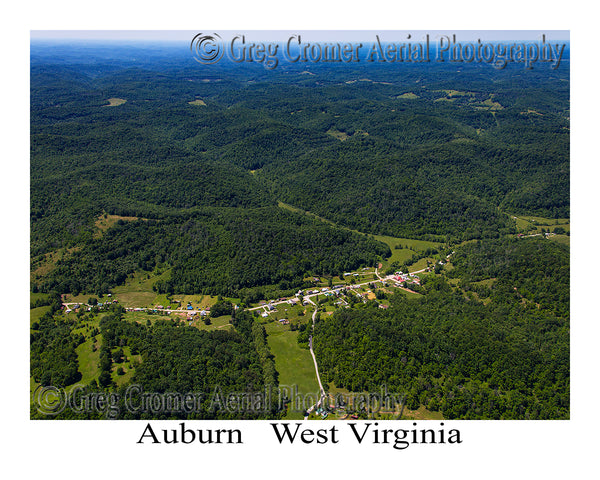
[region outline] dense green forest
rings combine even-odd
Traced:
[[[569,417],[569,386],[568,251],[542,238],[508,241],[496,240],[469,244],[456,250],[457,268],[450,272],[466,286],[477,280],[495,278],[493,286],[475,289],[481,297],[493,300],[489,304],[454,288],[442,277],[423,285],[424,296],[410,300],[398,295],[393,297],[391,307],[384,311],[371,304],[349,310],[339,310],[330,319],[316,323],[315,350],[324,380],[351,391],[376,391],[385,384],[389,391],[406,394],[406,407],[414,410],[421,405],[442,412],[446,418],[485,418],[544,419]],[[469,256],[473,250],[487,257]],[[552,258],[551,266],[544,264],[547,257]]]
[[[206,288],[226,294],[251,282],[257,285],[276,283],[303,270],[336,270],[373,262],[373,257],[361,249],[337,248],[336,260],[324,265],[320,256],[306,255],[288,268],[294,273],[253,272],[238,280],[202,279],[209,270],[214,277],[222,274],[207,263],[203,252],[188,252],[184,270],[176,258],[182,254],[155,247],[168,229],[172,234],[187,222],[181,218],[201,212],[208,232],[238,224],[245,241],[232,240],[235,248],[259,255],[262,239],[244,231],[249,223],[264,223],[271,216],[274,230],[285,222],[287,232],[272,232],[277,237],[298,236],[298,243],[289,250],[329,249],[326,238],[291,232],[305,227],[300,219],[283,218],[273,210],[259,218],[241,222],[239,210],[275,207],[280,200],[361,232],[451,242],[476,238],[493,238],[514,231],[514,225],[501,210],[557,217],[569,217],[568,172],[568,72],[534,73],[517,81],[512,74],[473,67],[470,78],[442,68],[421,70],[417,66],[388,82],[375,81],[392,73],[379,68],[338,70],[319,66],[314,75],[222,66],[210,72],[186,66],[184,59],[152,63],[150,57],[145,68],[94,64],[45,61],[33,56],[31,71],[31,247],[33,265],[51,251],[76,247],[107,275],[100,283],[91,271],[72,270],[67,260],[50,281],[40,279],[40,289],[96,291],[103,282],[109,287],[122,282],[125,266],[132,264],[131,253],[122,248],[103,249],[94,237],[96,218],[104,213],[153,219],[161,226],[137,226],[137,240],[152,257],[167,256],[174,275],[166,288],[199,290]],[[119,106],[107,106],[109,97],[127,100]],[[231,240],[227,234],[215,249],[224,249]],[[82,61],[76,48],[69,52],[74,61]],[[110,272],[115,261],[123,262],[118,273]],[[370,246],[374,255],[386,256],[384,250]],[[361,72],[369,81],[354,81]],[[426,72],[429,82],[416,82]]]
[[[267,207],[259,209],[208,209],[170,215],[158,220],[123,221],[102,236],[88,241],[85,249],[79,250],[63,260],[40,284],[40,289],[46,291],[106,293],[111,286],[123,283],[127,276],[137,270],[151,271],[157,266],[169,265],[174,268],[170,279],[157,281],[155,288],[160,293],[208,293],[234,296],[250,286],[276,284],[284,291],[295,285],[302,285],[304,274],[309,270],[319,275],[342,272],[365,264],[372,265],[381,257],[389,255],[389,247],[366,237],[326,225],[321,222],[274,207]]]
[[[523,229],[516,216],[537,216],[566,225],[570,216],[569,179],[570,108],[568,62],[558,69],[523,70],[513,65],[501,70],[479,64],[411,64],[283,65],[272,71],[255,64],[198,65],[189,55],[189,46],[156,48],[34,44],[31,50],[30,89],[30,271],[32,294],[32,309],[46,309],[31,325],[31,376],[34,384],[69,386],[88,378],[82,367],[82,345],[101,371],[86,387],[92,391],[123,393],[129,385],[139,384],[149,391],[211,391],[217,384],[230,392],[277,387],[278,375],[264,325],[243,308],[251,303],[289,295],[318,283],[312,277],[344,281],[344,273],[384,264],[388,274],[421,261],[427,271],[407,295],[377,292],[377,301],[348,297],[348,308],[320,316],[314,331],[303,321],[297,340],[305,347],[311,334],[324,381],[355,392],[381,388],[406,394],[408,409],[424,406],[449,418],[569,418],[569,246],[544,237],[516,238]],[[223,330],[203,330],[181,321],[130,321],[119,306],[67,315],[61,309],[61,294],[105,296],[137,275],[149,279],[155,295],[221,295],[205,325],[221,317]],[[259,413],[232,414],[215,411],[207,401],[191,416],[198,418],[275,418],[283,413],[274,405]],[[433,242],[396,261],[390,243],[377,236]],[[122,407],[117,418],[139,418],[135,414]],[[59,418],[81,418],[66,410]],[[160,418],[188,418],[177,412]],[[32,407],[32,418],[45,417]],[[377,308],[384,297],[387,309]],[[115,383],[115,374],[128,381]]]

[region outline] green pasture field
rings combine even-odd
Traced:
[[[556,219],[527,215],[514,215],[510,214],[510,216],[516,223],[519,230],[529,233],[541,233],[542,229],[552,232],[557,227],[563,228],[566,232],[570,232],[570,219],[566,218],[560,218]]]
[[[301,348],[298,344],[297,339],[299,331],[289,331],[289,325],[282,325],[275,322],[266,325],[265,328],[268,335],[268,343],[271,351],[275,358],[276,369],[279,373],[279,385],[292,387],[297,385],[297,391],[299,395],[303,395],[307,394],[318,395],[319,389],[312,357],[309,350]],[[302,419],[302,412],[289,412],[286,418],[291,419]]]
[[[93,380],[98,378],[99,373],[99,368],[100,348],[102,344],[102,337],[100,334],[95,337],[89,338],[75,349],[78,356],[78,370],[82,373],[82,378],[79,383],[88,384]],[[93,351],[94,342],[96,347],[96,351]]]
[[[30,310],[30,325],[39,320],[44,314],[50,310],[50,306],[41,306],[43,307],[38,307]]]

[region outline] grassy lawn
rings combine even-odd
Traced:
[[[432,266],[435,264],[436,260],[432,258],[422,258],[408,268],[408,270],[410,273],[418,271],[423,269],[427,267],[427,262],[429,261]]]
[[[50,306],[41,306],[43,307],[38,307],[30,310],[30,325],[39,320],[44,314],[50,310]]]
[[[149,307],[160,304],[164,296],[158,296],[152,289],[153,284],[158,280],[169,278],[171,273],[170,269],[166,269],[159,274],[152,272],[138,272],[128,277],[124,285],[118,286],[111,289],[113,299],[118,299],[120,304],[125,307]],[[155,300],[158,297],[160,297],[156,303]]]
[[[79,383],[87,384],[98,377],[99,373],[98,364],[99,366],[100,349],[102,342],[102,336],[97,334],[95,345],[97,350],[93,351],[94,339],[91,338],[81,344],[75,349],[78,356],[79,370],[82,374],[82,378]]]
[[[395,294],[400,294],[404,295],[409,298],[416,298],[422,295],[416,292],[410,291],[409,291],[402,289],[393,287],[389,287],[395,289],[393,290]]]
[[[232,317],[231,315],[225,315],[215,318],[210,318],[210,325],[206,325],[200,316],[198,314],[192,324],[200,330],[206,330],[208,331],[220,329],[232,330],[234,329],[233,325],[229,323]]]
[[[541,233],[542,228],[543,230],[552,232],[557,227],[563,228],[566,232],[570,232],[570,219],[566,218],[553,219],[544,217],[540,217],[528,215],[522,215],[524,216],[510,214],[510,216],[516,223],[518,229],[528,233]]]
[[[35,301],[44,299],[44,300],[48,298],[49,294],[45,293],[31,293],[30,291],[30,302],[35,302]]]
[[[73,247],[69,248],[61,248],[55,251],[46,253],[42,258],[38,258],[31,267],[30,280],[35,281],[35,280],[43,277],[49,273],[55,268],[58,261],[66,258],[74,252],[80,249],[78,247]]]
[[[274,323],[270,323],[265,326],[268,336],[268,343],[271,351],[275,357],[276,368],[279,373],[279,385],[291,387],[296,386],[299,395],[311,394],[313,397],[318,395],[319,389],[316,377],[313,360],[309,350],[300,348],[297,342],[298,331],[290,331],[288,325],[281,325]],[[286,418],[291,419],[302,419],[302,412],[289,412]]]
[[[96,219],[95,225],[98,230],[95,235],[97,237],[101,236],[102,234],[115,225],[116,225],[119,220],[128,221],[133,221],[138,220],[139,217],[129,216],[123,216],[106,214],[102,214]]]
[[[213,305],[217,302],[218,298],[217,296],[204,295],[200,294],[195,294],[193,295],[172,295],[173,300],[181,301],[181,305],[184,307],[188,305],[188,301],[192,305],[194,309],[203,309],[207,307],[211,307]],[[240,302],[240,299],[232,299],[228,299],[235,304]]]
[[[189,295],[172,295],[170,301],[165,294],[158,294],[152,290],[152,286],[157,280],[168,279],[171,273],[170,269],[159,272],[138,272],[129,276],[124,285],[117,286],[111,289],[111,297],[104,296],[101,298],[95,295],[81,294],[76,296],[70,295],[65,295],[62,301],[71,302],[87,303],[90,298],[97,298],[101,303],[110,300],[117,300],[119,304],[126,308],[134,308],[136,307],[147,308],[155,307],[159,305],[170,306],[175,309],[179,300],[184,308],[190,301],[195,310],[208,307],[214,305],[219,297],[199,294]],[[234,298],[230,300],[234,303],[239,303],[240,299]]]
[[[185,316],[170,315],[162,314],[150,314],[144,311],[139,311],[137,312],[126,312],[124,315],[124,319],[128,321],[135,322],[145,325],[149,320],[152,325],[159,320],[171,320],[175,319],[180,320],[185,320]]]
[[[113,364],[111,376],[116,385],[120,386],[125,384],[131,380],[134,374],[135,370],[135,365],[141,362],[141,355],[131,355],[130,347],[124,345],[123,350],[124,354],[127,360],[119,364]],[[123,376],[116,373],[120,366],[124,372]]]
[[[408,92],[406,93],[405,93],[396,97],[396,98],[401,99],[416,99],[420,97],[412,92]]]
[[[416,253],[431,248],[438,248],[440,244],[435,242],[420,240],[387,236],[381,235],[374,235],[373,238],[388,245],[392,253],[391,257],[386,260],[383,264],[384,268],[388,265],[394,262],[402,263],[412,257]],[[394,248],[398,245],[403,245],[401,249]],[[415,269],[419,270],[420,268]]]
[[[334,128],[330,128],[326,133],[341,141],[344,141],[350,137],[344,132],[339,131]]]
[[[549,236],[548,238],[553,241],[564,244],[568,246],[570,245],[570,236],[566,235],[552,235],[554,236]]]
[[[496,282],[496,278],[490,278],[488,279],[487,279],[475,282],[472,282],[473,285],[484,285],[490,287],[492,287],[495,282]]]
[[[259,320],[269,323],[281,319],[285,319],[289,320],[291,324],[300,324],[309,322],[311,319],[312,311],[312,307],[298,305],[294,306],[286,305],[277,305],[277,312],[271,312],[269,316],[265,320],[261,316]],[[262,313],[262,309],[258,312]]]

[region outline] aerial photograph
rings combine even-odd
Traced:
[[[213,30],[209,31],[30,31],[29,309],[30,420],[178,420],[265,420],[319,425],[406,420],[409,428],[455,420],[565,420],[571,419],[570,276],[570,31],[436,31]],[[204,438],[205,442],[231,441],[232,432],[220,431],[223,438]]]

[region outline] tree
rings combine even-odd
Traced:
[[[111,385],[112,381],[112,378],[110,372],[106,371],[101,371],[101,372],[98,378],[98,383],[100,386],[105,388]]]

